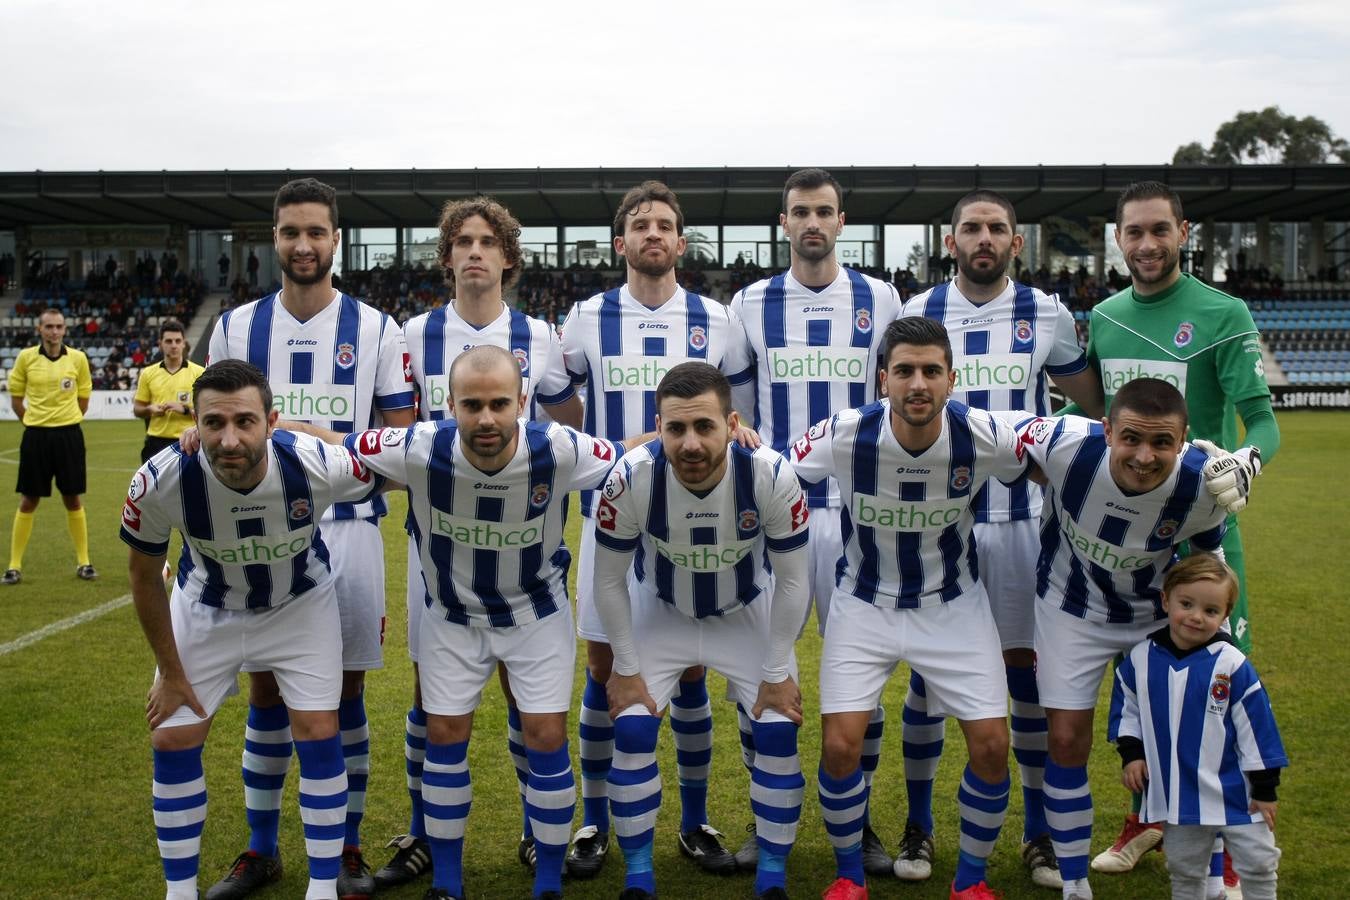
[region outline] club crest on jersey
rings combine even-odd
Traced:
[[[289,518],[293,521],[300,521],[310,516],[310,505],[308,500],[304,498],[299,498],[292,501],[289,506]]]
[[[1026,342],[1031,340],[1033,333],[1031,325],[1029,321],[1024,319],[1018,319],[1014,324],[1014,333],[1017,341],[1022,342]]]
[[[971,483],[971,471],[969,467],[965,466],[958,466],[953,469],[950,485],[953,490],[960,491],[965,490]]]
[[[60,389],[63,391],[69,391],[74,389],[75,384],[74,379],[66,377],[68,378],[62,378],[60,382]]]
[[[355,346],[349,343],[342,343],[337,346],[337,350],[335,358],[336,363],[340,368],[349,369],[356,363]]]
[[[518,348],[512,351],[513,355],[517,361],[522,375],[528,374],[529,368],[529,358],[527,353],[524,349]]]
[[[1210,691],[1210,695],[1213,703],[1210,707],[1211,712],[1221,713],[1230,696],[1230,676],[1226,673],[1220,673],[1215,675]]]
[[[1173,339],[1174,345],[1179,348],[1185,347],[1193,340],[1194,324],[1188,321],[1184,321],[1179,324],[1178,329]]]
[[[865,333],[869,333],[872,329],[872,319],[870,311],[865,308],[859,308],[855,314],[855,327],[858,332]]]
[[[532,507],[539,508],[545,505],[548,501],[551,494],[549,486],[544,483],[540,483],[533,486],[531,490],[530,502]]]
[[[689,331],[689,346],[694,350],[701,351],[707,347],[707,337],[705,329],[700,326],[692,326]]]
[[[184,404],[188,403],[190,396],[189,392],[185,391],[181,391],[177,393],[177,401]]]
[[[1179,526],[1179,521],[1169,519],[1163,521],[1154,532],[1155,537],[1162,540],[1166,540],[1171,538],[1177,533]]]
[[[738,518],[738,528],[742,531],[750,531],[755,530],[758,526],[758,515],[756,510],[752,509],[747,509],[740,511]]]

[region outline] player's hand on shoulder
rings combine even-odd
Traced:
[[[731,436],[733,441],[741,446],[751,450],[758,449],[762,444],[762,439],[755,429],[742,424],[738,426]]]
[[[200,439],[197,427],[194,425],[186,428],[179,437],[179,445],[181,450],[185,453],[190,455],[196,453],[200,447]]]
[[[648,691],[643,677],[639,674],[628,676],[613,672],[606,686],[610,718],[617,719],[622,712],[636,705],[644,706],[653,717],[658,714],[654,699]]]
[[[790,676],[778,683],[761,682],[756,701],[751,714],[757,721],[767,709],[775,710],[800,727],[803,722],[801,692],[795,680]]]
[[[1191,443],[1210,457],[1202,471],[1207,489],[1216,502],[1231,514],[1236,514],[1247,505],[1252,481],[1260,471],[1260,452],[1254,447],[1244,447],[1232,454],[1208,440],[1198,439]]]

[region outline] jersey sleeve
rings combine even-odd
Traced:
[[[551,327],[548,327],[549,336],[546,344],[547,354],[536,392],[537,401],[545,405],[556,405],[569,399],[575,392],[565,365],[561,339]]]
[[[405,336],[393,319],[386,315],[382,315],[380,344],[377,364],[374,406],[381,410],[396,410],[412,407],[414,399],[411,360]]]
[[[208,345],[207,364],[230,358],[228,347],[228,327],[232,311],[226,311],[215,324]]]
[[[622,455],[621,451],[611,442],[562,425],[556,425],[569,435],[576,453],[577,464],[567,490],[591,490],[599,488],[606,483],[606,479],[616,462]]]
[[[123,541],[135,550],[150,556],[161,556],[167,554],[173,527],[163,509],[158,478],[147,464],[142,466],[132,477],[122,510],[120,536]]]
[[[1122,737],[1132,737],[1143,741],[1142,724],[1136,689],[1136,673],[1134,652],[1126,654],[1115,672],[1109,710],[1107,734],[1108,741],[1115,743]]]
[[[831,419],[823,420],[813,425],[788,448],[787,457],[800,483],[804,485],[816,484],[836,473],[832,446],[835,430],[838,420],[837,416]]]
[[[9,374],[8,385],[9,393],[15,397],[22,397],[26,395],[27,368],[32,354],[21,352]]]
[[[1087,356],[1079,344],[1075,324],[1071,311],[1056,296],[1052,297],[1056,312],[1055,326],[1051,349],[1045,365],[1046,371],[1052,376],[1074,375],[1085,370],[1088,366]]]
[[[767,504],[761,504],[761,509],[764,513],[764,532],[768,549],[780,553],[805,547],[807,543],[809,514],[806,498],[795,472],[785,459],[780,457],[774,466],[772,478],[769,488],[771,494]]]
[[[425,423],[419,423],[409,428],[381,428],[352,433],[344,436],[342,445],[354,454],[357,461],[367,468],[394,481],[406,484],[408,480],[408,451]]]
[[[75,358],[77,398],[87,399],[91,396],[93,388],[91,372],[88,357],[83,352],[79,352]]]
[[[152,397],[149,382],[151,377],[152,367],[148,366],[143,368],[138,376],[136,391],[134,397],[134,401],[149,403]]]
[[[332,501],[358,503],[367,500],[383,486],[385,478],[363,464],[358,458],[356,453],[346,447],[318,442],[317,448],[326,470],[326,479]]]
[[[562,354],[565,368],[573,384],[585,384],[589,374],[583,338],[581,320],[583,316],[582,306],[585,301],[573,305],[565,319],[562,328]]]
[[[987,419],[993,441],[990,475],[1006,484],[1012,484],[1024,474],[1029,460],[1021,448],[1020,435],[1015,429],[996,417],[990,415]]]
[[[1230,690],[1230,713],[1235,735],[1235,743],[1241,770],[1246,771],[1285,768],[1289,763],[1267,694],[1251,662],[1244,660],[1231,677]]]
[[[1023,421],[1017,429],[1017,452],[1032,463],[1048,473],[1048,462],[1054,449],[1065,434],[1072,430],[1075,424],[1089,421],[1076,416],[1060,416],[1058,417],[1032,417]]]
[[[594,515],[594,528],[597,543],[614,552],[631,553],[637,549],[640,533],[640,520],[637,513],[634,493],[631,488],[632,466],[622,460],[611,471],[600,493]]]
[[[755,376],[754,359],[750,352],[749,343],[743,324],[735,311],[728,307],[723,310],[728,320],[727,335],[727,348],[722,360],[721,369],[733,386],[748,383]]]
[[[1230,304],[1226,315],[1225,332],[1235,336],[1216,346],[1215,366],[1219,382],[1227,399],[1236,403],[1254,397],[1269,397],[1269,391],[1265,376],[1259,333],[1245,304],[1239,301]]]

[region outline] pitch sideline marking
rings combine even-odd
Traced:
[[[5,644],[0,644],[0,656],[4,656],[22,649],[54,635],[105,615],[131,603],[132,599],[131,594],[125,594],[103,604],[62,620],[49,624]]]

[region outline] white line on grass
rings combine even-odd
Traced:
[[[23,649],[46,638],[100,617],[129,604],[133,598],[127,594],[63,620],[52,623],[4,644],[0,644],[0,657]]]

